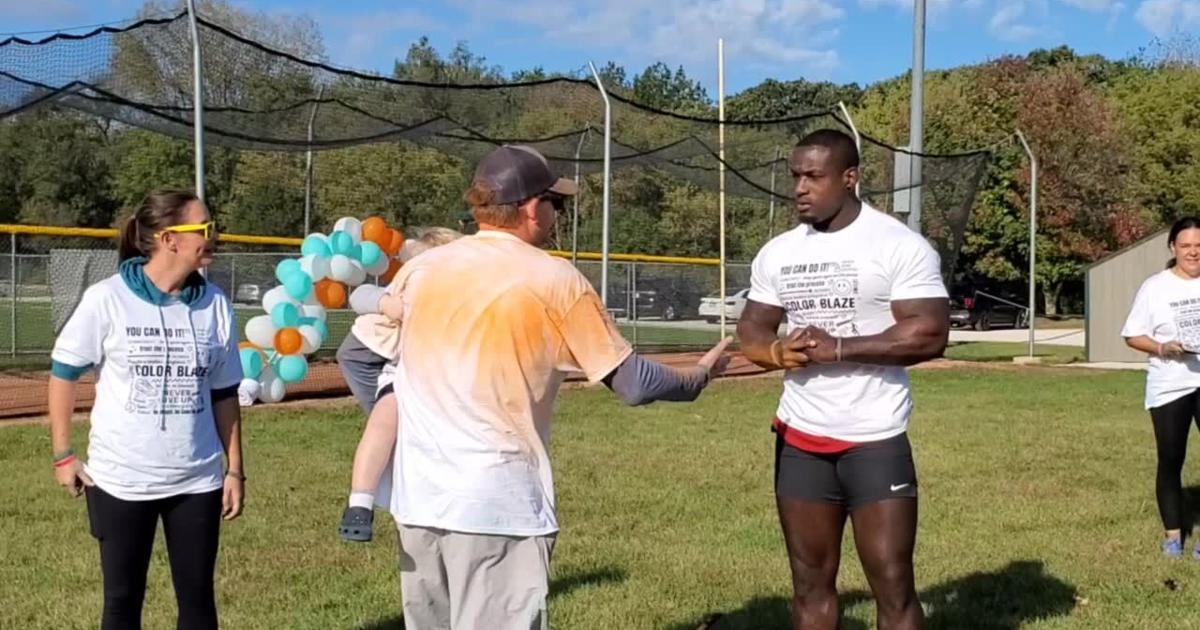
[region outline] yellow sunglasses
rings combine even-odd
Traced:
[[[165,232],[186,233],[201,232],[205,239],[211,239],[217,232],[215,220],[203,223],[197,224],[182,224],[168,227],[159,232],[156,237],[160,238]]]

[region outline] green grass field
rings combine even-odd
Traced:
[[[911,431],[923,490],[917,561],[918,587],[934,628],[1200,628],[1200,561],[1166,561],[1158,556],[1159,525],[1153,496],[1155,461],[1150,425],[1140,407],[1142,374],[1037,368],[914,371],[917,411]],[[554,628],[691,630],[714,614],[724,615],[714,629],[786,629],[789,580],[771,494],[772,436],[767,427],[780,389],[776,378],[718,382],[696,403],[623,408],[604,389],[566,390],[560,397],[552,448],[563,528],[554,559],[551,609]],[[343,545],[335,533],[362,418],[348,403],[249,410],[246,421],[248,505],[244,518],[224,528],[217,583],[223,628],[398,628],[398,597],[395,536],[382,512],[376,543]],[[84,506],[53,486],[44,426],[0,427],[0,465],[7,474],[0,510],[4,560],[0,565],[0,628],[95,628],[101,602],[96,543],[87,534]],[[840,582],[847,629],[873,628],[874,609],[848,534]],[[151,569],[145,627],[171,627],[174,609],[161,537]],[[1200,476],[1189,464],[1184,485],[1200,490]],[[76,446],[84,443],[85,427],[78,426]]]

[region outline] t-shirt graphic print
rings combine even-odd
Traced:
[[[757,255],[752,266],[750,300],[784,309],[788,334],[812,325],[840,338],[880,334],[896,323],[890,308],[893,301],[936,298],[949,299],[940,274],[940,258],[926,240],[894,219],[864,204],[852,224],[833,233],[819,232],[804,224],[770,241]],[[793,428],[812,435],[852,442],[883,440],[906,431],[912,404],[905,368],[846,362],[791,370],[785,375],[784,390],[777,413],[778,419]]]

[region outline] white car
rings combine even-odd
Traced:
[[[748,288],[729,290],[724,303],[725,319],[735,321],[739,319],[745,307],[749,292]],[[721,315],[721,300],[719,295],[711,295],[702,299],[699,308],[699,315],[710,323],[719,322]]]

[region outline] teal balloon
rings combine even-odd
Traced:
[[[275,306],[271,313],[272,323],[277,329],[295,327],[299,324],[300,314],[299,309],[293,304],[286,301]]]
[[[309,325],[314,327],[319,333],[323,344],[328,335],[328,329],[326,324],[322,319],[307,317],[302,317],[300,320],[299,325]]]
[[[381,248],[373,242],[369,241],[365,241],[359,245],[361,249],[359,260],[365,268],[369,268],[377,264],[383,255]]]
[[[361,261],[362,253],[362,248],[361,243],[353,246],[349,255],[352,259]]]
[[[307,362],[302,356],[296,355],[287,355],[280,358],[277,368],[277,373],[280,379],[286,383],[295,383],[301,381],[306,376],[308,368]]]
[[[277,264],[275,271],[276,279],[281,283],[286,283],[286,279],[295,272],[300,272],[301,270],[300,262],[295,259],[286,259]]]
[[[329,244],[323,239],[316,235],[310,235],[302,241],[301,251],[302,255],[314,255],[329,258],[332,254]]]
[[[351,235],[343,231],[338,230],[331,233],[329,238],[332,254],[336,255],[338,254],[347,256],[351,256],[355,244]]]
[[[264,366],[263,361],[262,354],[258,351],[252,348],[244,348],[240,350],[240,359],[244,378],[257,380],[262,372]]]
[[[293,272],[281,280],[287,294],[292,298],[298,301],[303,301],[307,299],[313,288],[313,283],[311,278],[299,268],[299,264],[297,262],[297,269]]]

